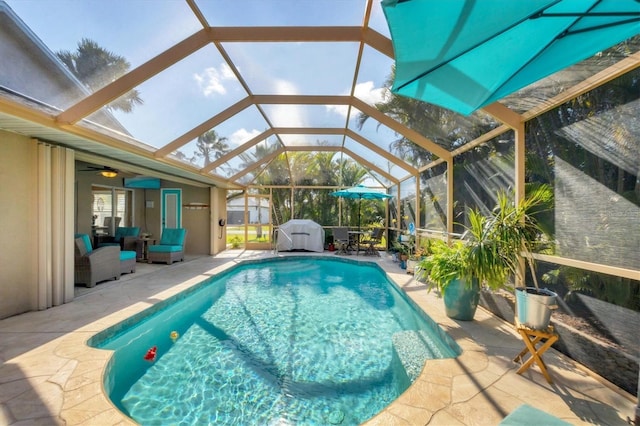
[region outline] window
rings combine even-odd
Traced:
[[[120,226],[133,226],[133,191],[126,189],[103,187],[93,186],[92,191],[93,196],[92,211],[93,215],[92,228],[94,234],[113,234],[116,228]]]

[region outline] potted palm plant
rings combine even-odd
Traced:
[[[517,206],[512,203],[506,193],[499,193],[497,207],[488,215],[484,215],[477,210],[470,210],[468,218],[469,222],[463,239],[447,245],[444,241],[434,242],[431,248],[432,254],[420,262],[420,277],[425,278],[430,290],[437,288],[444,297],[446,314],[454,319],[465,320],[472,320],[479,300],[480,284],[494,290],[508,287],[507,277],[512,273],[522,278],[520,265],[526,258],[532,270],[534,265],[531,255],[532,246],[541,233],[532,213],[533,209],[549,200],[551,192],[547,187],[541,187],[532,191],[530,195]],[[548,290],[537,290],[538,293],[556,295]],[[523,291],[534,292],[529,287]]]
[[[456,240],[449,244],[441,240],[434,240],[430,245],[431,254],[420,261],[418,276],[425,279],[428,285],[428,290],[438,289],[444,300],[446,315],[452,318],[460,320],[469,321],[473,319],[479,302],[481,283],[495,289],[504,285],[508,272],[499,254],[498,245],[488,227],[488,218],[484,216],[477,210],[471,210],[469,216],[469,225],[464,239]]]
[[[556,308],[557,294],[547,289],[541,289],[538,284],[535,272],[535,263],[532,255],[535,245],[543,242],[540,237],[544,234],[536,219],[536,210],[548,203],[552,197],[552,192],[548,186],[542,185],[532,189],[524,200],[517,205],[511,202],[505,193],[498,194],[498,203],[490,218],[489,226],[498,244],[499,253],[505,268],[517,278],[518,282],[525,283],[524,264],[528,267],[534,286],[517,287],[515,291],[516,299],[516,317],[520,323],[535,329],[546,329],[550,320],[551,311]]]

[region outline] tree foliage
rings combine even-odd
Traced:
[[[383,101],[375,104],[375,108],[384,114],[426,137],[440,146],[448,150],[453,150],[489,131],[497,125],[494,120],[483,114],[472,117],[463,116],[453,111],[408,97],[396,95],[390,91],[395,77],[395,67],[393,67],[389,76],[384,84],[385,94]],[[412,141],[397,133],[398,138],[392,141],[388,147],[391,152],[417,166],[425,165],[437,157]],[[367,114],[360,113],[357,119],[360,130],[370,118]]]
[[[352,160],[343,158],[335,152],[290,152],[280,154],[256,175],[252,184],[265,188],[271,186],[294,186],[290,188],[275,188],[271,190],[274,209],[274,223],[283,223],[292,218],[313,220],[325,226],[332,226],[340,224],[354,226],[357,222],[358,204],[353,200],[342,200],[330,194],[340,187],[354,186],[361,183],[369,176],[367,170]],[[378,222],[385,216],[384,203],[364,202],[361,207],[361,223],[365,225]],[[262,159],[266,152],[260,152]],[[257,158],[250,158],[252,164]],[[342,202],[342,208],[338,207]]]
[[[56,53],[57,56],[75,76],[93,92],[99,90],[127,73],[130,68],[130,64],[124,57],[111,52],[98,45],[98,43],[88,38],[84,38],[79,42],[76,51],[63,50]],[[134,89],[126,93],[116,100],[107,105],[107,108],[118,110],[128,113],[132,111],[135,105],[142,105],[143,101],[138,90]]]
[[[193,159],[200,158],[204,158],[204,166],[206,166],[215,160],[220,158],[230,151],[227,138],[219,136],[217,132],[213,129],[211,129],[198,137],[196,144],[197,150],[194,154]]]

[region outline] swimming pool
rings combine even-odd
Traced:
[[[426,358],[456,357],[459,353],[458,346],[394,286],[377,265],[340,259],[312,258],[306,256],[247,262],[215,277],[95,336],[89,342],[92,346],[115,351],[105,375],[105,388],[116,406],[141,424],[358,424],[370,418],[399,396],[418,374]],[[144,360],[148,350],[154,346],[158,348],[155,360]]]

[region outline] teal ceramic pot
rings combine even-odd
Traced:
[[[465,321],[469,321],[473,320],[479,302],[480,294],[480,287],[477,279],[474,279],[470,287],[465,280],[455,279],[447,286],[444,295],[445,311],[447,316],[454,319]]]

